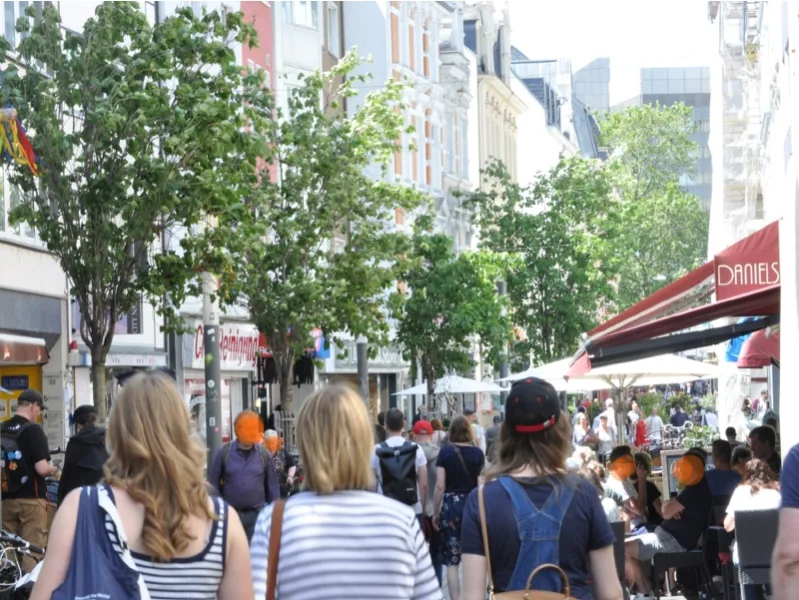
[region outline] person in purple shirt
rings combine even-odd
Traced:
[[[217,453],[209,476],[209,484],[218,490],[225,501],[236,509],[249,540],[251,540],[258,515],[262,508],[280,498],[280,492],[277,476],[272,459],[267,449],[260,442],[262,436],[259,432],[260,416],[252,411],[244,411],[236,417],[234,424],[237,439],[224,445]]]

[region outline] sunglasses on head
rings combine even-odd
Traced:
[[[174,381],[177,380],[175,371],[168,367],[159,366],[146,369],[133,369],[124,372],[116,376],[117,381],[120,386],[124,386],[126,382],[138,373],[157,373],[166,375]]]

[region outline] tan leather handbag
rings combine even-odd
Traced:
[[[557,564],[543,564],[533,570],[528,578],[525,590],[512,591],[495,593],[494,589],[488,538],[483,490],[483,486],[479,486],[478,492],[479,510],[489,586],[489,600],[570,600],[570,583],[565,573]],[[555,569],[560,573],[563,585],[562,592],[553,592],[537,590],[531,590],[530,586],[535,576],[541,571],[547,569]]]

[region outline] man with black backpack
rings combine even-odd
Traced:
[[[376,445],[372,460],[372,467],[376,472],[378,484],[378,492],[414,508],[421,525],[423,512],[421,499],[427,498],[428,488],[427,461],[423,449],[416,444],[408,441],[402,435],[405,429],[405,419],[403,414],[398,408],[392,408],[386,413],[385,420],[387,439]]]
[[[42,547],[46,546],[48,529],[47,506],[47,485],[45,479],[57,472],[58,468],[51,463],[48,441],[43,428],[35,422],[46,408],[42,395],[37,391],[28,388],[17,399],[17,407],[15,415],[0,426],[0,457],[2,461],[2,528],[20,536],[32,544]],[[28,572],[33,569],[36,563],[32,558],[26,556],[22,558],[22,568]]]

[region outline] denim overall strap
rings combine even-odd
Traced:
[[[559,565],[559,541],[561,524],[574,495],[574,485],[557,485],[541,509],[536,507],[523,487],[509,476],[502,476],[498,480],[510,497],[521,544],[520,549],[511,579],[506,591],[524,590],[531,572],[540,565],[550,563]],[[561,591],[562,585],[561,576],[552,569],[540,572],[531,585],[531,589],[555,592]]]

